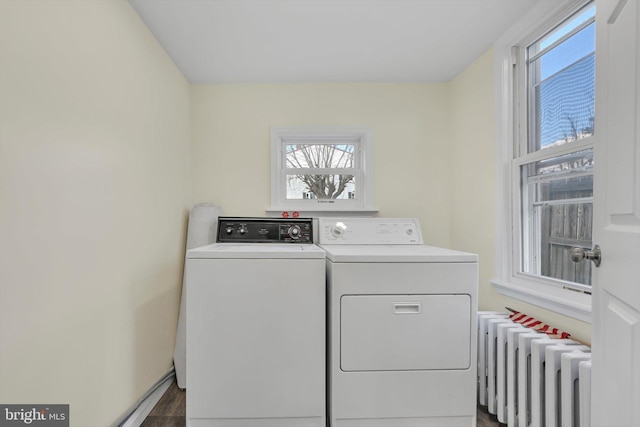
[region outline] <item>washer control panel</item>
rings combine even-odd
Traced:
[[[418,220],[414,218],[327,218],[318,219],[318,243],[323,244],[407,244],[423,244],[421,231]]]
[[[282,219],[274,218],[232,217],[218,217],[217,242],[226,243],[232,242],[255,243],[313,243],[313,222],[311,218]]]

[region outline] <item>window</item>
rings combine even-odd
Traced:
[[[581,8],[559,11],[554,22],[537,30],[533,35],[509,47],[510,73],[502,73],[511,98],[501,104],[510,111],[502,114],[501,119],[510,121],[507,131],[502,133],[503,145],[502,174],[509,174],[508,184],[501,189],[505,196],[501,207],[510,226],[503,239],[502,259],[511,260],[500,266],[497,288],[507,294],[585,320],[590,317],[591,262],[572,263],[569,250],[573,247],[592,248],[592,234],[594,145],[595,83],[595,3],[581,2]]]
[[[272,156],[271,211],[277,215],[283,211],[304,211],[306,215],[315,212],[335,212],[356,211],[361,214],[367,211],[373,211],[371,205],[372,194],[371,133],[369,129],[338,128],[308,129],[304,128],[272,128]]]

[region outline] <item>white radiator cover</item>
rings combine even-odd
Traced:
[[[491,319],[506,319],[507,313],[491,312],[484,311],[482,316],[478,316],[478,358],[478,370],[477,370],[479,378],[478,385],[478,399],[481,406],[488,406],[488,378],[489,372],[488,353],[489,349],[488,326],[488,321]]]
[[[510,427],[590,427],[590,389],[591,375],[590,348],[570,339],[554,339],[512,321],[506,313],[480,311],[478,315],[478,401],[481,406],[486,406],[489,413],[496,415],[498,421]]]
[[[579,384],[579,388],[580,394],[579,398],[580,404],[580,427],[591,427],[591,416],[590,412],[591,408],[591,360],[579,362],[579,373],[578,375],[580,379]]]

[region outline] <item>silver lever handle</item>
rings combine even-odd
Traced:
[[[571,260],[576,263],[581,261],[585,259],[589,259],[593,262],[595,267],[599,267],[601,263],[601,250],[599,245],[595,245],[592,250],[586,250],[585,252],[584,248],[574,247],[570,249]]]

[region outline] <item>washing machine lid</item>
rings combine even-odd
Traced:
[[[244,244],[238,243],[216,243],[192,249],[187,251],[187,259],[291,259],[325,259],[325,251],[313,244],[276,244],[248,243]]]
[[[408,262],[423,263],[475,263],[479,260],[476,254],[468,253],[426,245],[320,245],[325,251],[328,260],[335,263],[358,263],[369,262],[404,263]]]

